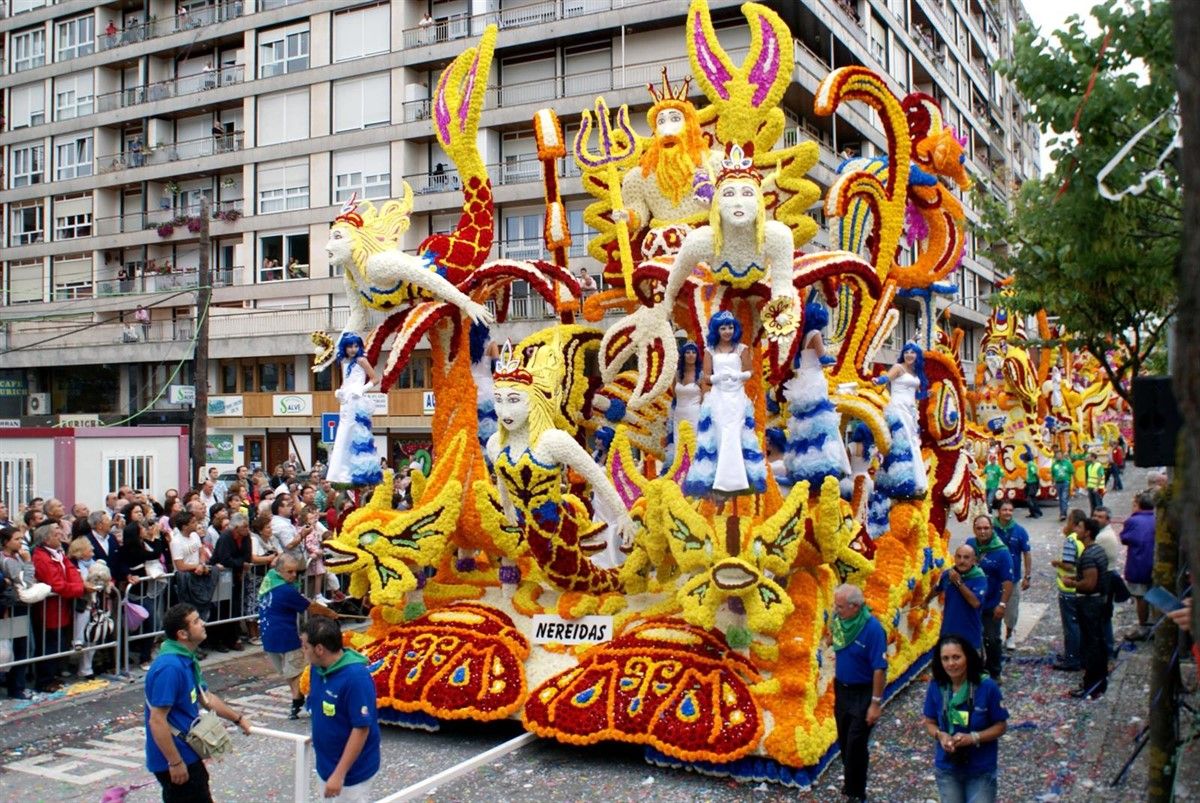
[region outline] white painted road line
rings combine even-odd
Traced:
[[[535,734],[527,732],[430,777],[381,799],[376,803],[400,803],[418,798],[430,793],[442,784],[456,779],[479,767],[529,744],[538,738]]]

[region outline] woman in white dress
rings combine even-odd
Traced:
[[[839,479],[850,475],[850,467],[840,427],[840,416],[828,397],[828,384],[823,368],[827,360],[821,330],[828,321],[828,314],[821,305],[809,302],[805,307],[801,350],[797,353],[795,375],[784,384],[784,396],[789,405],[787,463],[790,480],[794,484],[804,481],[810,482],[810,493],[818,493],[824,476],[831,475]]]
[[[697,433],[699,426],[702,394],[701,389],[701,366],[698,346],[691,342],[686,342],[680,348],[680,365],[677,379],[674,388],[664,463],[664,470],[670,467],[673,462],[675,446],[679,439],[679,426],[682,421],[690,422],[694,437]]]
[[[923,352],[914,342],[904,344],[899,361],[887,373],[876,378],[877,384],[890,384],[891,396],[883,414],[891,432],[892,444],[876,479],[876,490],[891,498],[920,498],[927,492],[928,482],[921,452],[921,441],[917,401],[928,396],[929,383],[925,375]]]
[[[341,406],[338,428],[333,448],[329,456],[328,480],[335,485],[358,487],[376,485],[382,481],[382,472],[371,429],[371,415],[374,407],[365,394],[375,388],[375,371],[363,354],[364,345],[360,336],[348,331],[340,338],[334,363],[343,371],[341,386],[335,394]]]
[[[741,327],[732,312],[721,310],[709,321],[707,343],[709,347],[704,356],[702,386],[708,388],[702,403],[695,458],[688,472],[683,491],[690,496],[701,496],[714,492],[729,495],[747,492],[764,493],[766,465],[761,446],[755,430],[754,408],[743,387],[752,375],[751,350],[740,343]]]

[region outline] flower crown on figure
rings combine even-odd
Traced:
[[[498,382],[505,381],[528,385],[533,385],[533,375],[523,367],[513,348],[511,341],[507,340],[501,349],[494,374],[494,380]]]
[[[356,196],[358,193],[354,192],[343,205],[338,216],[335,219],[335,223],[344,222],[361,229],[364,223],[362,216],[357,212],[358,204]]]
[[[745,151],[741,146],[735,144],[729,147],[727,156],[722,159],[720,168],[718,172],[715,184],[719,185],[726,180],[741,179],[749,180],[761,186],[763,179],[762,174],[754,167],[752,156]]]

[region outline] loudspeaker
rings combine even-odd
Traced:
[[[1175,466],[1177,441],[1181,423],[1181,416],[1176,403],[1170,377],[1136,377],[1133,382],[1133,419],[1135,464],[1140,467]]]

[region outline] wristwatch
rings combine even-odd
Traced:
[[[881,704],[883,700],[882,701],[882,697],[872,696],[871,699],[872,702]]]
[[[1001,608],[1005,608],[1007,607],[1007,603],[1002,601],[1003,602],[998,603],[997,607]]]

